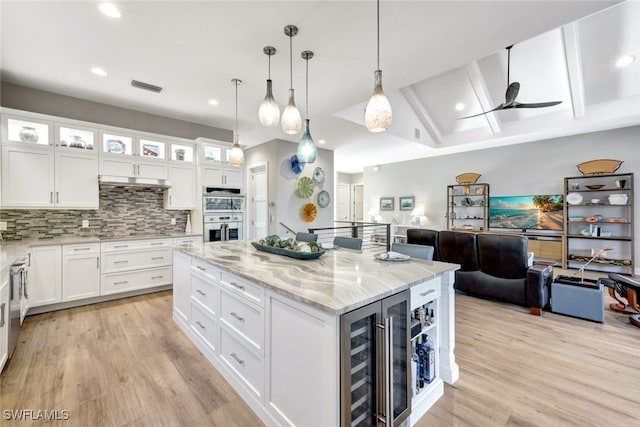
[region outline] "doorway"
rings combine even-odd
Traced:
[[[364,195],[364,184],[353,184],[353,200],[352,204],[353,208],[352,213],[352,217],[354,221],[364,221],[364,205],[363,201]]]
[[[248,203],[248,228],[249,234],[248,238],[253,240],[264,237],[268,235],[268,179],[267,162],[250,166],[249,168]]]

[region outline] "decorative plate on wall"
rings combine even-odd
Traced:
[[[306,198],[310,197],[313,193],[314,189],[313,181],[308,177],[301,177],[298,182],[298,195],[303,198]]]
[[[294,154],[290,159],[291,168],[294,173],[299,174],[303,171],[305,164],[305,163],[300,162],[296,154]]]
[[[318,212],[316,206],[312,203],[308,203],[303,206],[301,214],[302,215],[302,219],[306,222],[311,222],[315,220]]]
[[[316,167],[314,170],[313,175],[313,179],[316,183],[320,184],[324,183],[325,177],[325,173],[320,167]]]
[[[325,190],[323,190],[318,194],[317,201],[318,201],[318,205],[322,208],[326,208],[330,203],[330,197],[329,193]]]

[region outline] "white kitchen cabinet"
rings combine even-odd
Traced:
[[[101,131],[101,139],[100,174],[110,176],[132,177],[156,179],[167,179],[167,165],[165,151],[167,143],[145,137],[137,137],[133,134],[116,130]]]
[[[28,269],[29,295],[29,304],[30,308],[61,302],[62,298],[61,282],[62,280],[62,250],[60,245],[54,245],[50,246],[36,246],[29,249],[29,265]]]
[[[202,168],[202,186],[214,186],[232,188],[243,188],[243,174],[244,168],[231,166],[229,157],[232,147],[230,143],[202,138],[198,138],[200,164]]]
[[[120,155],[118,156],[104,155],[100,157],[100,174],[108,176],[134,177],[156,179],[167,179],[167,166],[166,161],[160,160],[156,161],[150,160],[141,160],[136,156],[128,156]]]
[[[65,152],[57,151],[55,154],[55,189],[54,206],[59,208],[86,209],[99,209],[98,163],[98,159],[96,155],[69,151]]]
[[[190,258],[184,254],[176,251],[173,256],[173,298],[174,316],[178,316],[180,320],[189,324],[190,299],[189,299],[191,284],[191,273],[190,275],[191,262]]]
[[[242,178],[243,167],[238,168],[231,166],[226,167],[224,166],[205,166],[202,168],[203,180],[203,186],[215,186],[233,188],[242,188],[243,183]]]
[[[100,243],[91,243],[85,244],[63,245],[63,252],[62,277],[62,301],[66,302],[99,296],[100,294]]]
[[[171,186],[164,194],[164,209],[187,210],[197,208],[196,183],[195,167],[189,163],[184,164],[170,164],[168,168],[169,170],[169,179]]]
[[[0,282],[0,371],[1,373],[8,359],[8,342],[9,336],[8,336],[10,308],[9,306],[10,302],[9,273],[7,270],[3,270]]]
[[[8,144],[15,144],[23,146],[41,147],[45,148],[53,145],[53,123],[49,120],[44,119],[42,115],[34,114],[26,114],[25,116],[9,114],[2,114],[2,142]]]
[[[173,240],[173,245],[174,247],[178,245],[187,244],[187,245],[194,244],[202,243],[203,241],[202,235],[193,235],[195,236],[178,237],[174,237]]]

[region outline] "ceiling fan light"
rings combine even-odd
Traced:
[[[317,148],[310,134],[309,119],[305,119],[305,130],[297,149],[297,156],[299,161],[303,163],[314,163],[316,159],[317,155]]]
[[[367,105],[365,111],[365,124],[369,132],[378,133],[387,131],[391,125],[392,121],[392,113],[391,106],[382,89],[381,77],[382,73],[381,70],[375,70],[375,83],[374,92]]]
[[[272,90],[272,80],[268,79],[267,82],[267,90],[266,95],[259,108],[259,117],[260,121],[263,126],[271,127],[275,127],[278,123],[280,119],[280,112],[279,107],[273,95]]]
[[[289,102],[282,115],[281,121],[281,125],[283,132],[290,135],[294,135],[300,133],[302,126],[302,120],[300,112],[295,104],[294,93],[294,89],[289,89]]]
[[[619,58],[616,62],[616,67],[621,68],[625,67],[631,64],[635,61],[635,56],[633,55],[624,55]]]

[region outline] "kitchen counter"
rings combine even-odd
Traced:
[[[342,248],[329,250],[317,260],[300,260],[256,250],[247,239],[243,241],[208,243],[177,247],[176,250],[210,263],[219,268],[260,284],[305,304],[309,304],[328,313],[339,315],[407,289],[411,286],[458,268],[456,264],[413,259],[401,262],[380,261],[374,258],[373,253],[361,252]]]

